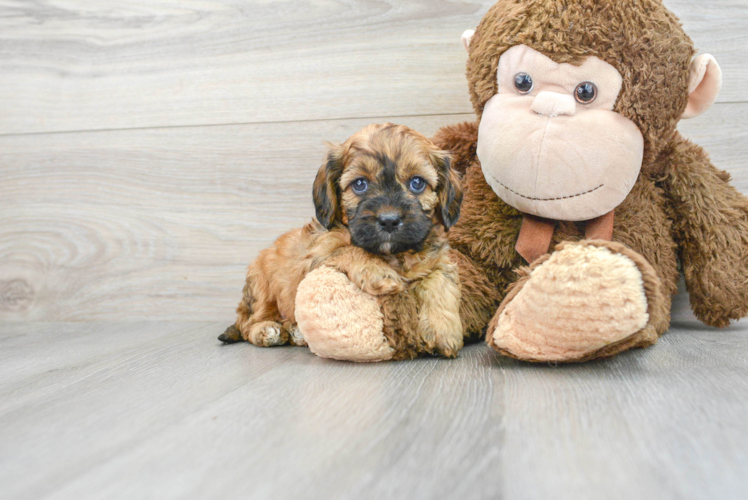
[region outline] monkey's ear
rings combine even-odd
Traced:
[[[688,93],[689,91],[688,103],[682,118],[686,119],[698,116],[709,109],[716,100],[721,88],[722,80],[722,72],[715,58],[709,54],[703,54],[693,59],[690,67]]]
[[[469,48],[470,42],[475,32],[474,30],[466,30],[462,35],[462,43],[465,50],[469,52]]]
[[[339,215],[338,204],[339,206],[339,187],[338,182],[343,170],[343,146],[339,145],[328,144],[330,149],[328,153],[327,160],[319,169],[313,185],[313,198],[317,219],[323,226],[329,229],[336,223]]]
[[[458,175],[451,167],[451,157],[449,153],[445,151],[434,151],[431,155],[432,161],[438,173],[439,183],[437,190],[440,205],[438,214],[446,230],[453,226],[458,221],[463,195],[461,182]]]

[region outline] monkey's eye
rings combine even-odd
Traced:
[[[413,193],[418,194],[422,193],[425,189],[427,184],[423,177],[415,176],[410,179],[409,185],[410,189]]]
[[[574,93],[576,101],[582,104],[588,104],[592,102],[596,99],[597,93],[597,88],[595,84],[591,82],[581,82],[576,88]]]
[[[520,72],[515,75],[514,80],[515,87],[517,91],[521,94],[526,94],[530,92],[533,88],[533,81],[530,75],[524,72]]]
[[[352,182],[351,186],[353,190],[356,194],[363,194],[368,188],[368,183],[367,179],[363,178],[358,178]]]

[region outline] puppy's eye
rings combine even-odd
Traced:
[[[515,75],[514,80],[515,87],[519,94],[526,94],[530,92],[533,88],[533,81],[530,75],[524,72],[520,72]]]
[[[419,194],[424,191],[427,184],[423,177],[415,176],[410,179],[409,185],[410,189],[414,193]]]
[[[577,101],[582,104],[588,104],[594,101],[597,95],[597,88],[594,83],[590,82],[583,82],[578,85],[575,90],[574,94]]]
[[[363,194],[368,188],[368,181],[364,178],[359,178],[354,180],[351,186],[354,192],[358,194]]]

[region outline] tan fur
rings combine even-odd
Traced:
[[[434,242],[429,244],[430,250],[414,254],[404,254],[402,259],[393,260],[389,263],[398,269],[407,285],[403,292],[379,297],[385,319],[384,334],[397,352],[394,358],[399,359],[412,358],[422,353],[437,354],[448,357],[456,357],[463,344],[463,331],[459,315],[460,295],[459,275],[456,267],[449,258],[449,248],[444,239],[443,231],[438,231],[432,237]]]
[[[282,235],[271,247],[262,251],[248,269],[243,298],[237,309],[238,318],[235,325],[241,333],[243,339],[256,345],[265,346],[285,344],[293,340],[289,334],[296,323],[295,310],[296,291],[300,282],[310,271],[318,266],[338,249],[350,247],[350,235],[343,229],[326,230],[316,221]],[[268,342],[268,329],[277,328],[280,332],[279,338],[274,342]]]
[[[260,346],[309,343],[313,351],[323,356],[360,361],[411,358],[425,352],[454,357],[462,346],[462,327],[459,316],[460,289],[457,267],[451,263],[441,214],[447,186],[460,190],[456,174],[444,174],[433,165],[449,157],[420,134],[406,127],[385,124],[366,127],[341,145],[331,145],[330,161],[320,169],[313,189],[335,202],[329,212],[332,228],[327,230],[317,221],[284,234],[270,248],[263,250],[249,268],[243,298],[237,309],[238,316],[235,326],[243,339]],[[382,167],[376,159],[378,153],[395,160],[397,180],[403,185],[414,175],[420,175],[431,184],[418,198],[422,208],[430,216],[433,225],[422,249],[390,255],[375,255],[352,244],[345,214],[356,209],[359,199],[348,186],[357,177],[375,177]],[[313,337],[302,339],[293,335],[297,323],[296,298],[300,283],[314,270],[325,267],[343,273],[358,290],[373,296],[384,318],[380,319],[370,311],[371,298],[363,298],[344,286],[336,288],[340,276],[326,272],[316,273],[311,281],[305,281],[302,316],[309,321],[301,325],[302,336],[308,337],[304,324]],[[371,325],[364,328],[361,321],[382,322],[379,335],[388,348],[380,348],[377,339],[372,339]],[[358,303],[364,316],[354,320],[357,311],[340,310]],[[325,333],[335,334],[342,344],[336,344],[334,338],[325,337]],[[451,175],[450,184],[444,183],[443,175]]]
[[[299,324],[313,352],[320,356],[355,361],[379,361],[387,359],[410,359],[422,354],[435,354],[455,358],[463,345],[463,331],[459,315],[460,289],[457,267],[451,262],[443,231],[434,231],[424,252],[408,252],[384,259],[390,271],[395,270],[400,291],[389,290],[395,278],[386,270],[375,277],[375,281],[386,283],[387,293],[373,286],[368,297],[352,293],[349,286],[336,275],[321,271],[327,268],[343,271],[355,286],[359,277],[358,260],[346,256],[340,259],[335,256],[317,271],[312,272],[301,284],[297,313]],[[372,295],[378,305],[377,314],[371,313],[371,299]],[[373,333],[372,325],[381,325],[378,339]],[[378,348],[380,339],[384,341],[392,350]],[[344,272],[346,263],[354,267]]]

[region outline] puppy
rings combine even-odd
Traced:
[[[388,124],[367,126],[340,145],[330,145],[327,161],[318,171],[312,190],[317,220],[283,235],[269,248],[261,252],[248,271],[242,299],[237,309],[237,322],[218,338],[226,344],[245,340],[259,346],[271,346],[284,344],[307,345],[296,325],[294,307],[297,287],[308,272],[322,265],[332,267],[346,274],[353,283],[365,292],[379,297],[385,318],[385,336],[403,359],[427,352],[454,358],[464,342],[459,315],[459,279],[455,265],[449,261],[445,231],[458,220],[462,195],[459,179],[451,168],[448,153],[440,150],[422,135],[407,127]]]

